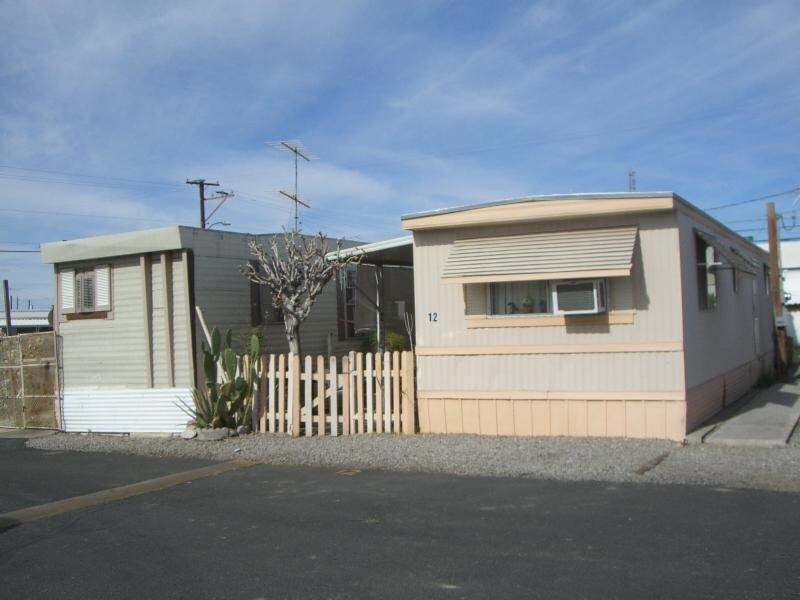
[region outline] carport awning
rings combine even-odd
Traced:
[[[629,276],[637,231],[635,226],[599,229],[563,231],[485,238],[456,239],[445,266],[442,281],[446,283],[474,283]]]
[[[734,248],[726,244],[721,240],[713,235],[699,230],[695,230],[696,235],[702,239],[707,244],[715,249],[717,254],[717,260],[721,261],[722,265],[734,268],[742,272],[754,275],[758,272],[758,266],[751,261]]]

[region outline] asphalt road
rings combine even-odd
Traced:
[[[640,484],[562,483],[526,479],[463,477],[426,474],[343,471],[258,465],[108,504],[13,527],[0,534],[0,597],[9,598],[682,598],[796,598],[800,589],[798,515],[800,495],[746,490]],[[71,479],[69,491],[135,480],[197,466],[198,462],[147,459],[118,455],[50,454],[6,446],[0,455],[4,506],[19,506],[20,500],[44,502],[65,496],[65,480]],[[88,470],[84,461],[99,461]]]

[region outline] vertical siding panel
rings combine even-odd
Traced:
[[[464,433],[480,434],[480,414],[478,401],[474,400],[461,400],[463,424],[463,429]]]
[[[666,436],[670,439],[678,441],[683,440],[687,432],[686,425],[686,402],[670,402],[666,404]]]
[[[626,419],[625,402],[619,401],[607,401],[606,405],[607,419],[607,435],[610,437],[625,437],[627,433],[626,424]]]
[[[497,435],[498,432],[496,400],[482,400],[477,401],[479,406],[480,424],[481,434],[492,435]]]
[[[461,406],[462,401],[458,399],[444,399],[445,411],[445,429],[447,433],[463,433],[464,429]]]
[[[646,435],[646,428],[645,409],[643,401],[629,401],[624,403],[626,414],[626,433],[627,437],[638,438],[644,438]]]
[[[583,400],[567,400],[568,424],[569,435],[578,436],[587,436],[587,402]]]
[[[565,401],[548,400],[550,412],[550,434],[556,436],[564,436],[569,434],[569,415]]]
[[[606,435],[607,418],[606,415],[606,401],[591,401],[587,403],[587,436],[602,437]]]
[[[645,428],[647,438],[666,438],[666,403],[662,401],[650,401],[645,403]]]
[[[527,400],[517,400],[512,402],[514,414],[514,435],[529,436],[533,434],[532,417],[532,408],[531,401]]]
[[[424,433],[431,433],[430,425],[429,420],[428,399],[424,399],[420,398],[418,403],[419,409],[420,430]]]
[[[444,408],[444,402],[441,400],[428,400],[429,408],[429,420],[431,433],[446,433],[446,428]]]
[[[496,400],[497,414],[497,431],[498,435],[515,435],[514,413],[513,400]]]
[[[534,400],[532,403],[532,423],[533,435],[542,436],[550,435],[550,414],[547,400]]]

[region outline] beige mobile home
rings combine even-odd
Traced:
[[[413,232],[419,413],[421,431],[513,435],[612,436],[683,439],[688,432],[749,389],[760,377],[771,374],[773,363],[773,321],[768,294],[768,254],[673,193],[585,194],[531,197],[404,216],[402,225]]]
[[[182,430],[188,417],[178,408],[178,401],[191,403],[191,389],[201,383],[200,346],[204,338],[194,307],[201,307],[208,327],[230,328],[240,344],[254,331],[260,332],[266,352],[287,352],[283,322],[271,307],[265,287],[249,283],[238,269],[249,260],[248,242],[253,239],[266,244],[272,235],[252,235],[178,226],[164,228],[43,244],[41,249],[44,262],[54,264],[56,287],[55,327],[61,344],[63,365],[62,428],[68,431],[123,432],[174,432]],[[371,322],[363,313],[370,308],[357,302],[353,285],[366,274],[346,273],[346,281],[329,283],[300,330],[304,353],[345,353],[361,342],[355,335],[356,323]]]

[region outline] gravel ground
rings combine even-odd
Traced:
[[[28,447],[49,450],[72,450],[94,452],[118,452],[155,456],[194,457],[213,460],[248,459],[276,465],[296,465],[404,471],[438,472],[468,475],[527,477],[569,481],[648,482],[668,484],[693,484],[800,492],[800,442],[778,449],[683,446],[667,441],[587,438],[525,438],[460,435],[420,435],[414,436],[368,435],[333,438],[293,438],[282,435],[249,435],[217,442],[203,442],[173,438],[155,438],[64,434],[28,440]]]

